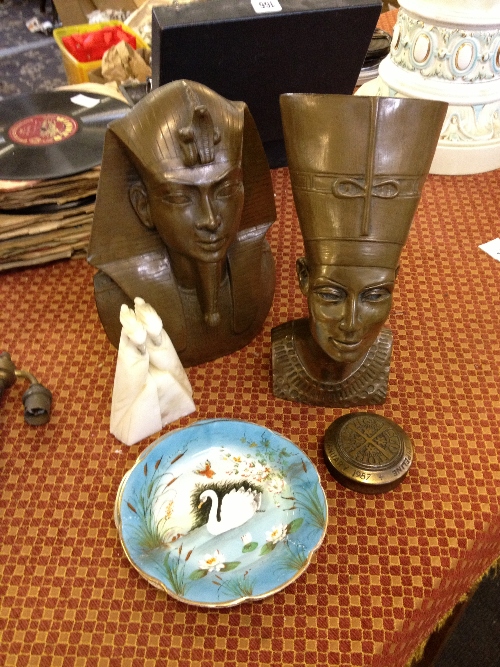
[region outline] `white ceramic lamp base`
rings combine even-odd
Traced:
[[[500,168],[500,0],[473,0],[465,5],[459,0],[401,0],[389,56],[380,64],[378,77],[360,87],[356,94],[365,95],[434,99],[448,102],[449,106],[430,173],[452,175],[480,173]]]

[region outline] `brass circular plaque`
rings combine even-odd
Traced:
[[[343,485],[355,491],[372,494],[385,492],[394,488],[405,478],[413,459],[413,447],[410,439],[403,429],[389,419],[373,413],[360,412],[345,415],[335,420],[326,431],[324,446],[325,457],[328,468],[334,477]]]

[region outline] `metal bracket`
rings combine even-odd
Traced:
[[[49,421],[52,398],[52,394],[48,389],[38,382],[34,375],[27,371],[17,369],[12,361],[8,352],[2,352],[0,355],[0,398],[4,391],[14,384],[19,377],[29,381],[30,385],[23,395],[24,417],[26,423],[33,426],[43,425]]]

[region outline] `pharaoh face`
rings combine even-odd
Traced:
[[[169,251],[200,262],[217,263],[224,259],[237,233],[243,206],[244,194],[241,171],[239,167],[224,163],[212,163],[170,172],[160,184],[150,178],[146,178],[147,216],[149,222],[148,226],[155,227]]]
[[[319,265],[308,267],[303,259],[298,261],[299,282],[303,293],[307,296],[310,316],[309,321],[311,334],[314,340],[327,356],[341,364],[351,364],[362,360],[377,338],[390,312],[396,273],[393,269],[370,267]]]

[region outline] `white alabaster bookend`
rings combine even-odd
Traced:
[[[192,397],[192,390],[188,377],[168,336],[163,329],[161,320],[152,307],[137,297],[134,302],[135,311],[123,305],[119,316],[122,328],[117,360],[111,406],[110,433],[126,445],[132,445],[149,436],[160,431],[162,427],[195,411],[195,407]]]

